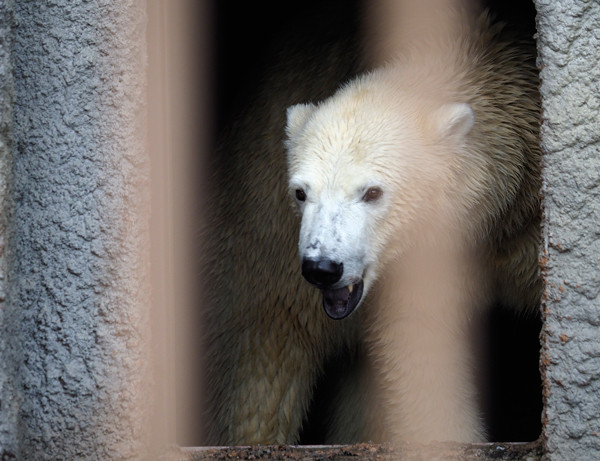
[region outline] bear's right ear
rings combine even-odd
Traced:
[[[463,103],[450,103],[444,105],[436,110],[432,116],[432,127],[436,136],[440,139],[451,140],[456,144],[461,144],[474,125],[475,119],[473,110],[469,104]]]
[[[312,113],[313,113],[316,106],[311,103],[307,104],[299,104],[291,106],[287,109],[286,113],[287,117],[286,132],[288,138],[293,138],[304,125]]]

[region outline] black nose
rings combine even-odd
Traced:
[[[343,273],[343,263],[337,263],[328,259],[318,260],[304,259],[302,263],[302,274],[307,281],[318,286],[329,286],[339,281]]]

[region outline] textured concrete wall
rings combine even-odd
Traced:
[[[149,408],[145,390],[147,366],[147,316],[149,308],[147,203],[144,199],[148,178],[143,132],[144,111],[145,19],[144,1],[15,1],[12,52],[14,71],[13,140],[11,164],[8,173],[9,225],[6,231],[5,280],[6,301],[2,308],[3,334],[9,329],[10,343],[4,342],[0,352],[13,362],[1,365],[13,375],[11,400],[19,405],[10,431],[0,424],[0,443],[11,442],[3,448],[23,459],[131,459],[141,454],[148,417],[141,410]],[[0,415],[3,419],[8,409],[2,400]],[[2,51],[6,52],[6,41],[1,41]]]
[[[548,286],[545,304],[545,319],[542,360],[545,376],[545,432],[549,459],[566,460],[600,459],[600,115],[600,5],[597,1],[537,0],[539,61],[541,68],[543,110],[542,125],[542,146],[544,155],[545,239],[545,274]]]
[[[14,384],[16,360],[14,360],[14,350],[11,346],[14,316],[7,311],[8,307],[6,300],[6,260],[5,255],[6,231],[9,220],[6,212],[8,208],[8,186],[12,137],[13,76],[10,55],[13,6],[13,0],[0,0],[0,459],[4,459],[5,454],[14,452],[16,445],[16,437],[15,430],[17,409]]]

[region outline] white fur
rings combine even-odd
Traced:
[[[363,278],[365,293],[358,308],[363,308],[367,292],[373,291],[371,302],[366,304],[368,341],[374,363],[377,386],[380,390],[386,438],[424,442],[435,440],[477,441],[484,437],[475,402],[475,390],[470,368],[473,360],[470,333],[473,314],[487,299],[486,266],[476,239],[470,240],[471,227],[462,227],[470,213],[469,188],[480,188],[476,181],[464,187],[455,168],[465,154],[462,149],[476,120],[470,105],[461,101],[435,101],[425,95],[400,90],[395,72],[384,69],[358,79],[318,106],[296,106],[288,109],[287,144],[290,194],[301,188],[307,199],[298,202],[301,219],[299,250],[301,258],[325,258],[343,263],[344,273],[338,285],[350,285]],[[382,189],[382,197],[372,202],[361,200],[371,186]]]

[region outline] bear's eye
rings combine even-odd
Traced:
[[[378,187],[370,187],[365,193],[361,199],[365,202],[374,202],[378,200],[381,196],[382,194],[382,190]]]
[[[304,190],[300,188],[299,188],[295,190],[295,196],[298,201],[303,202],[306,200],[306,194]]]

